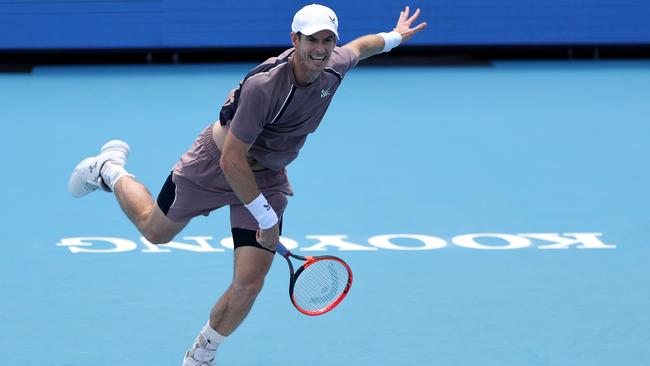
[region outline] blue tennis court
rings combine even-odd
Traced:
[[[307,317],[294,310],[287,296],[287,265],[278,257],[248,320],[219,348],[218,365],[586,365],[650,365],[650,241],[650,123],[650,61],[496,62],[490,67],[359,67],[347,75],[321,126],[288,170],[296,195],[290,200],[284,223],[284,242],[300,254],[333,254],[348,260],[356,278],[349,295],[337,309],[321,317]],[[156,195],[173,165],[204,127],[216,120],[225,96],[254,64],[211,65],[38,67],[30,74],[0,74],[0,119],[4,128],[2,189],[4,202],[0,264],[0,365],[178,365],[206,318],[213,303],[228,285],[232,274],[232,253],[227,209],[194,220],[169,246],[147,246],[110,194],[96,193],[77,201],[67,193],[68,176],[79,159],[95,154],[103,143],[115,137],[129,142],[132,150],[127,167]]]

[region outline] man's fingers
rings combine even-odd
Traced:
[[[258,229],[256,233],[256,239],[259,244],[264,247],[267,247],[266,241],[263,234],[261,229]]]
[[[400,16],[395,30],[400,30],[400,33],[411,33],[411,32],[415,33],[420,31],[426,27],[426,23],[420,23],[416,28],[411,28],[411,26],[417,19],[421,13],[421,9],[417,8],[413,15],[409,16],[410,12],[410,7],[406,6],[404,10],[400,12]]]
[[[406,6],[403,12],[402,11],[403,17],[404,20],[408,19],[409,14],[410,10],[409,6]]]
[[[414,21],[419,15],[421,11],[420,8],[417,8],[416,10],[409,20]]]
[[[415,34],[426,28],[427,24],[428,23],[424,22],[416,26],[417,27],[412,28],[405,32],[401,33],[402,35],[402,43],[406,42]]]
[[[404,10],[400,12],[400,15],[398,19],[397,26],[398,27],[406,21],[408,17],[408,5]]]
[[[258,229],[257,231],[256,238],[259,244],[268,249],[273,250],[279,241],[279,229],[277,223],[274,227],[264,230]]]
[[[414,28],[413,29],[414,33],[418,32],[426,28],[427,27],[427,23],[426,22],[422,22]]]
[[[410,18],[408,18],[405,22],[405,24],[409,26],[414,22],[416,21],[419,16],[420,12],[420,11],[419,7]]]

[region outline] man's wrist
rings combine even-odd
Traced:
[[[378,33],[379,36],[383,38],[384,42],[384,47],[382,51],[380,52],[388,52],[394,48],[400,45],[402,40],[402,37],[400,33],[396,31],[392,31],[387,33],[385,32]]]
[[[278,221],[278,216],[261,192],[253,201],[244,205],[248,209],[258,222],[260,229],[268,229],[276,225]]]

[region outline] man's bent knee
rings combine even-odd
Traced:
[[[142,229],[143,236],[152,244],[162,244],[169,243],[188,223],[176,223],[167,218],[158,206],[154,204],[154,208]]]
[[[173,239],[175,235],[171,235],[154,231],[146,231],[142,233],[144,237],[149,243],[158,245],[162,244],[166,244],[173,240]]]

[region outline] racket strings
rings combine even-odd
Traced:
[[[348,272],[345,266],[336,260],[319,260],[307,267],[297,278],[293,289],[294,300],[299,307],[309,311],[315,311],[323,309],[335,302],[343,293],[348,282]]]

